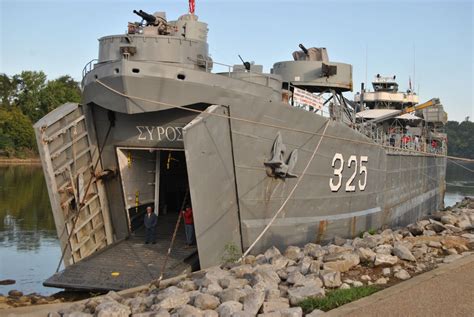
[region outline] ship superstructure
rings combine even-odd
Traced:
[[[403,149],[447,155],[447,138],[444,132],[444,126],[447,121],[447,116],[439,99],[435,98],[419,105],[419,97],[410,88],[405,92],[399,92],[396,76],[383,77],[378,73],[372,83],[374,91],[362,91],[354,96],[355,102],[359,104],[361,111],[356,114],[357,128],[363,133],[372,138],[378,143],[387,146],[390,150]]]
[[[293,60],[274,63],[271,73],[264,73],[262,67],[245,61],[240,65],[230,66],[212,60],[208,53],[207,26],[191,11],[174,21],[168,21],[164,13],[149,14],[143,11],[135,11],[144,21],[128,24],[127,33],[99,38],[99,58],[84,67],[82,104],[66,104],[54,110],[34,125],[58,233],[64,254],[65,269],[49,279],[46,285],[71,288],[104,289],[121,289],[143,283],[159,275],[181,206],[186,202],[193,207],[197,247],[185,250],[178,237],[167,270],[174,274],[191,269],[196,260],[202,268],[219,264],[229,244],[241,252],[247,250],[285,202],[283,211],[251,252],[259,252],[273,245],[281,246],[327,241],[335,236],[353,237],[365,230],[391,224],[405,224],[441,206],[444,193],[445,158],[407,148],[395,152],[364,131],[370,118],[360,117],[361,103],[347,101],[341,93],[352,90],[352,65],[329,61],[326,48],[307,48],[302,45],[293,55]],[[159,239],[157,246],[144,247],[140,242],[144,209],[150,205],[158,215]],[[212,73],[214,65],[227,67],[228,71]]]

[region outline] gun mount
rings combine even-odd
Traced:
[[[303,44],[299,44],[299,48],[301,48],[304,53],[304,54],[308,56],[309,54],[308,55],[308,50],[306,48]]]
[[[156,25],[157,23],[157,19],[155,16],[145,12],[142,10],[136,11],[138,10],[133,10],[133,13],[137,14],[139,16],[145,21],[146,21],[147,26],[150,25]]]

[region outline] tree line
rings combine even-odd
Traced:
[[[44,72],[40,71],[24,71],[19,74],[11,76],[4,74],[0,74],[0,96],[1,100],[0,111],[0,156],[15,157],[20,157],[20,158],[37,156],[37,149],[35,137],[32,125],[46,114],[60,105],[67,102],[80,102],[81,94],[79,83],[69,76],[65,75],[53,80],[48,80]]]
[[[79,83],[69,76],[65,75],[53,80],[48,80],[43,71],[24,71],[19,74],[11,76],[0,74],[0,96],[1,100],[0,111],[0,156],[15,157],[32,157],[37,156],[37,147],[32,125],[43,116],[65,102],[80,102],[81,94]],[[446,131],[448,135],[448,155],[461,157],[474,158],[474,123],[467,118],[464,122],[449,121],[446,126]]]
[[[453,156],[469,158],[474,159],[474,122],[470,121],[468,116],[464,121],[460,122],[454,121],[448,121],[445,127],[448,138],[448,155]]]

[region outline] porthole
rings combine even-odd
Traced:
[[[181,80],[185,80],[186,76],[183,74],[178,74],[177,77],[177,79]]]
[[[133,68],[132,71],[134,73],[139,73],[140,71],[141,70],[137,68]]]
[[[117,68],[115,68],[114,71],[117,75],[119,73],[119,69]]]

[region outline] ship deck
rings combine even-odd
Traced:
[[[157,234],[157,244],[144,244],[145,232],[143,228],[139,229],[127,239],[119,241],[70,266],[48,278],[43,284],[46,286],[69,289],[106,291],[111,290],[121,290],[146,284],[159,277],[162,264],[165,259],[177,218],[177,213],[171,213],[167,215],[160,215],[158,219]],[[184,225],[181,224],[163,277],[168,278],[197,268],[197,251],[196,247],[185,248],[185,242]]]

